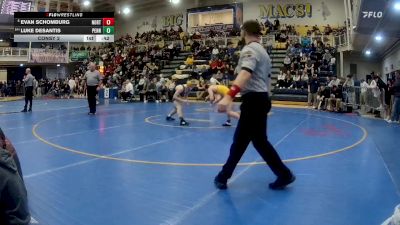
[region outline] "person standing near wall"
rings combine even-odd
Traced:
[[[86,80],[87,92],[87,96],[89,108],[89,112],[88,115],[95,115],[96,113],[96,97],[97,93],[101,86],[101,82],[102,78],[99,71],[97,70],[96,69],[96,64],[92,62],[90,63],[89,64],[89,69],[85,74],[84,79]]]
[[[31,73],[31,69],[29,68],[27,68],[25,72],[25,75],[23,79],[25,91],[25,104],[24,109],[20,112],[31,112],[32,110],[33,93],[34,83],[35,78]],[[28,103],[29,101],[29,108],[27,111]]]
[[[271,101],[268,94],[270,85],[271,60],[265,49],[260,43],[261,28],[257,21],[251,20],[243,23],[241,35],[244,39],[246,44],[241,52],[239,62],[236,71],[238,74],[229,91],[218,104],[218,112],[226,112],[229,106],[232,102],[237,93],[241,93],[242,102],[240,118],[234,135],[234,139],[230,149],[230,154],[224,166],[214,180],[215,188],[222,189],[226,189],[228,179],[231,178],[235,168],[246,150],[251,141],[258,152],[266,162],[277,177],[276,181],[268,185],[273,190],[285,188],[289,184],[295,181],[295,177],[289,169],[285,166],[280,157],[270,142],[268,141],[266,132],[267,128],[267,115],[271,108]]]
[[[396,71],[395,76],[395,82],[393,86],[394,102],[394,104],[392,112],[391,120],[387,121],[390,123],[397,122],[399,122],[400,116],[400,73]]]
[[[311,80],[309,80],[308,87],[308,106],[310,107],[314,107],[315,110],[317,107],[317,93],[320,86],[319,80],[318,79],[317,74],[314,74]]]

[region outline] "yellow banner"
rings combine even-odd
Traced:
[[[260,13],[260,17],[263,18],[304,18],[306,17],[311,18],[312,16],[312,7],[311,3],[307,3],[303,4],[277,4],[259,5]]]

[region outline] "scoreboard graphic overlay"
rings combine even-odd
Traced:
[[[53,12],[16,12],[14,15],[14,42],[114,42],[114,27],[115,21],[113,12]]]

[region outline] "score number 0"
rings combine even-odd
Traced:
[[[115,21],[114,18],[103,18],[103,26],[114,26]]]

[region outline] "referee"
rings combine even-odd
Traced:
[[[24,109],[20,112],[31,112],[32,110],[33,93],[34,79],[35,79],[33,75],[31,73],[31,69],[29,68],[27,68],[25,72],[25,76],[24,76],[23,80],[25,91],[25,104]],[[27,110],[28,104],[29,101],[29,110]]]
[[[250,142],[252,142],[255,148],[265,161],[277,177],[276,181],[269,184],[270,188],[275,190],[284,188],[295,180],[295,176],[291,172],[284,164],[274,148],[268,140],[266,135],[267,125],[267,115],[271,108],[271,102],[268,92],[270,84],[271,61],[266,51],[260,43],[261,28],[258,22],[251,20],[244,23],[242,27],[241,35],[246,44],[242,50],[236,71],[238,74],[230,90],[218,104],[218,111],[225,112],[237,93],[241,93],[242,102],[240,118],[234,135],[233,142],[230,149],[230,154],[220,173],[215,177],[214,184],[219,189],[227,189],[227,180],[231,177],[236,166],[240,160]]]
[[[88,66],[90,70],[86,72],[84,78],[86,80],[87,92],[87,96],[89,108],[89,112],[88,115],[95,115],[96,113],[96,97],[97,93],[101,86],[101,82],[102,78],[99,71],[97,70],[96,69],[96,64],[92,62],[90,62]]]

